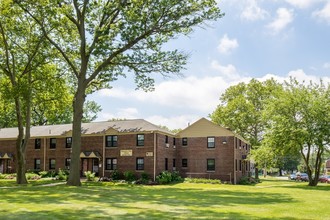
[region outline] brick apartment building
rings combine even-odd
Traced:
[[[177,134],[172,133],[142,119],[102,122],[83,123],[82,127],[81,166],[81,172],[90,171],[94,172],[99,176],[110,176],[114,170],[125,171],[133,171],[139,176],[142,172],[146,172],[154,179],[161,172],[165,170],[172,171],[179,171],[183,177],[198,177],[218,179],[236,184],[242,176],[248,175],[252,168],[252,164],[246,159],[251,148],[245,140],[231,131],[202,118]],[[71,158],[72,124],[58,125],[37,126],[31,128],[31,138],[28,144],[26,160],[28,170],[48,170],[69,169]],[[15,144],[18,133],[17,128],[1,128],[0,133],[0,173],[10,173],[15,172]]]

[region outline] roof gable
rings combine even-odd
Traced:
[[[202,118],[197,121],[180,132],[177,135],[181,137],[197,137],[216,136],[236,136],[233,132],[214,123],[204,118]]]

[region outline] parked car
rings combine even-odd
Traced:
[[[319,177],[319,182],[324,183],[330,183],[330,175],[323,175]]]
[[[287,178],[290,180],[296,180],[296,176],[297,178],[296,174],[292,173],[294,174],[289,174],[291,175]]]
[[[305,181],[305,182],[309,181],[309,179],[307,173],[297,173],[296,181]]]

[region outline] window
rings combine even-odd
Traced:
[[[168,170],[168,158],[165,158],[165,170]]]
[[[235,170],[238,171],[237,158],[235,161]]]
[[[215,138],[213,137],[208,137],[207,140],[207,147],[210,148],[215,148]]]
[[[40,149],[41,147],[41,139],[35,139],[35,149]]]
[[[71,162],[71,158],[66,158],[65,161],[65,166],[68,171],[70,168]]]
[[[185,138],[182,138],[182,146],[187,146],[188,142],[188,140],[185,136]]]
[[[72,144],[72,137],[67,137],[66,140],[66,148],[71,148]]]
[[[175,147],[176,143],[176,138],[173,138],[173,144]]]
[[[182,159],[182,167],[188,167],[188,160],[186,159]]]
[[[169,136],[165,135],[165,143],[168,143],[168,137]]]
[[[242,171],[242,162],[243,161],[239,160],[239,171]]]
[[[106,164],[105,169],[108,170],[116,170],[117,168],[117,158],[107,158],[106,160]]]
[[[136,158],[136,170],[144,170],[144,158]]]
[[[106,147],[117,147],[118,138],[117,135],[113,135],[109,136],[106,136]]]
[[[137,146],[144,146],[144,134],[138,134],[137,137]]]
[[[56,161],[55,159],[49,159],[49,168],[50,170],[54,170],[55,169]]]
[[[55,149],[56,147],[56,138],[50,138],[50,149]]]
[[[177,167],[176,166],[176,159],[173,159],[173,168]]]
[[[41,160],[39,159],[35,159],[34,164],[34,169],[36,170],[40,170]]]
[[[215,169],[215,159],[207,159],[207,171],[214,171]]]

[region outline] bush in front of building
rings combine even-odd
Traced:
[[[16,177],[16,173],[8,174],[4,174],[0,173],[0,179],[15,179]]]
[[[58,173],[56,177],[56,179],[61,180],[67,180],[68,178],[69,172],[66,170],[59,169]]]
[[[178,182],[182,181],[182,177],[178,174],[180,173],[176,171],[171,173],[172,172],[166,171],[164,171],[160,173],[156,178],[156,182],[159,184],[168,184],[172,182]]]
[[[254,185],[258,183],[259,182],[252,177],[245,176],[241,177],[241,178],[238,183],[240,185]]]
[[[37,174],[33,172],[29,172],[25,174],[28,181],[29,180],[35,180],[42,179],[40,178],[42,177]]]
[[[95,179],[95,173],[94,173],[90,171],[85,171],[84,173],[85,177],[86,175],[87,181],[94,181]]]
[[[136,180],[136,177],[133,171],[126,171],[122,174],[124,174],[124,177],[125,181],[130,182],[132,182]]]
[[[197,183],[212,184],[221,184],[221,181],[218,179],[214,179],[198,178],[185,178],[184,182],[191,183]]]
[[[121,178],[121,174],[119,170],[115,169],[116,170],[112,170],[114,171],[112,172],[110,177],[111,177],[112,180],[120,180]]]

